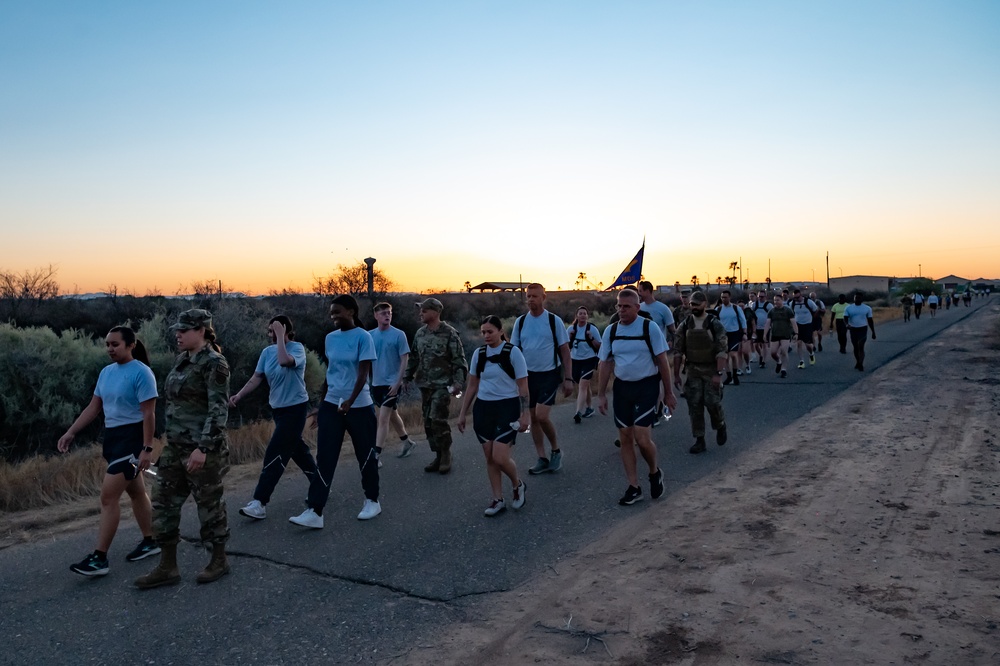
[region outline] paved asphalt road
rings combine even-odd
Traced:
[[[252,523],[235,512],[249,497],[252,487],[229,488],[232,573],[213,585],[197,586],[192,579],[209,558],[196,544],[198,528],[193,505],[186,506],[180,557],[183,584],[140,593],[132,585],[133,578],[151,569],[156,559],[127,564],[123,556],[139,537],[135,525],[123,523],[111,554],[111,575],[92,581],[70,573],[67,566],[90,551],[96,527],[0,552],[0,662],[5,664],[374,663],[386,661],[410,647],[435,642],[435,627],[479,613],[482,596],[530,584],[532,577],[560,570],[562,559],[600,536],[624,516],[648,510],[650,501],[623,508],[615,503],[625,488],[611,418],[598,416],[575,426],[570,405],[564,404],[553,411],[565,456],[563,471],[539,477],[524,475],[528,484],[526,507],[488,520],[481,515],[489,494],[481,451],[471,434],[455,438],[456,468],[447,476],[425,474],[421,468],[431,456],[426,449],[402,461],[388,454],[382,472],[382,515],[367,523],[354,519],[363,500],[356,466],[350,461],[338,469],[323,531],[307,531],[286,521],[301,510],[306,486],[302,476],[285,476],[268,508],[268,520]],[[830,337],[815,367],[789,371],[789,379],[777,379],[772,364],[726,390],[725,403],[730,433],[730,445],[717,448],[710,437],[708,453],[695,457],[686,452],[692,442],[684,404],[673,419],[653,432],[667,477],[667,493],[682,492],[688,483],[731,462],[745,449],[801,417],[803,437],[809,438],[808,412],[854,384],[862,375],[853,369],[853,356],[841,356]],[[978,310],[987,301],[975,300],[973,308],[958,308],[905,324],[900,321],[878,327],[878,340],[868,343],[868,372]],[[533,446],[522,436],[515,452],[522,472],[534,461]]]

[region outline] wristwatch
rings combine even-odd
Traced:
[[[725,373],[725,371],[721,371],[721,370],[717,372],[718,377],[719,376],[723,376]]]
[[[143,451],[149,453],[153,452],[153,447],[148,446],[144,446],[143,449]]]

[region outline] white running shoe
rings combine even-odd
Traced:
[[[266,518],[266,510],[264,505],[258,500],[254,499],[249,502],[246,506],[239,509],[239,513],[244,516],[259,520]]]
[[[512,507],[515,509],[519,509],[523,507],[525,503],[525,492],[526,486],[525,482],[521,479],[519,486],[514,489],[514,497],[512,503]]]
[[[316,513],[314,509],[308,508],[297,516],[290,517],[289,522],[305,527],[316,529],[320,529],[324,527],[324,518]]]
[[[380,503],[366,498],[363,506],[357,517],[360,520],[368,520],[375,517],[381,513],[381,508]]]

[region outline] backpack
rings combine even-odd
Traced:
[[[550,326],[553,342],[553,346],[554,360],[556,368],[561,366],[558,349],[559,345],[556,330],[556,317],[553,313],[548,312]],[[521,315],[516,319],[515,327],[520,341],[526,315]]]
[[[594,325],[588,322],[588,323],[584,328],[584,332],[585,338],[581,340],[576,337],[579,328],[575,322],[569,335],[570,341],[570,346],[574,348],[578,346],[580,342],[588,345],[592,350],[592,346],[586,341],[586,336]]]
[[[611,325],[608,344],[609,348],[609,358],[613,358],[613,344],[616,339],[625,340],[644,340],[655,363],[656,353],[655,355],[651,341],[650,332],[651,320],[647,318],[642,318],[643,328],[642,336],[618,336],[617,332],[620,321]]]
[[[509,342],[504,342],[500,353],[491,357],[487,357],[487,346],[483,345],[479,349],[476,372],[477,376],[481,378],[486,366],[487,361],[497,363],[511,379],[515,379],[515,373],[511,358],[511,352],[514,346]]]

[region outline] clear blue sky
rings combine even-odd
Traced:
[[[726,273],[728,262],[741,258],[752,280],[763,279],[770,258],[775,280],[819,278],[828,249],[833,273],[901,274],[995,276],[1000,237],[1000,2],[50,2],[0,3],[0,223],[0,269],[21,270],[55,263],[64,289],[99,290],[112,283],[141,293],[155,286],[166,294],[208,278],[254,293],[287,286],[309,287],[313,276],[369,256],[405,289],[459,288],[464,281],[535,279],[568,289],[580,271],[608,284],[647,238],[646,276],[659,284]]]

